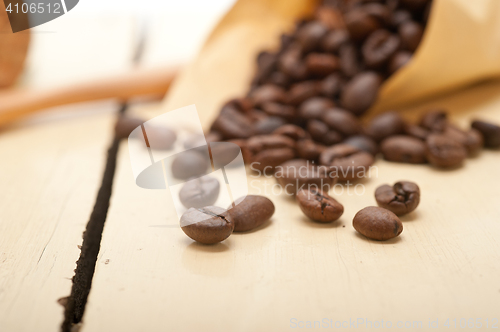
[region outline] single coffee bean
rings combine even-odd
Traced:
[[[312,138],[316,141],[324,144],[328,146],[336,144],[341,142],[343,138],[341,134],[336,131],[329,128],[324,122],[317,120],[308,121],[306,129],[310,134]]]
[[[232,233],[235,227],[235,223],[229,215],[228,211],[222,208],[214,206],[208,206],[200,209],[190,208],[181,216],[180,223],[182,229],[187,236],[196,241],[205,244],[213,244],[218,243],[228,238]]]
[[[275,71],[270,74],[265,82],[266,83],[270,84],[277,85],[283,88],[288,88],[292,81],[290,77],[284,73],[279,71]]]
[[[263,135],[270,134],[275,130],[279,128],[286,123],[284,119],[280,117],[274,116],[269,116],[255,123],[255,131],[257,135]]]
[[[310,136],[305,130],[298,126],[291,124],[285,124],[273,132],[274,135],[280,135],[285,136],[291,138],[296,141],[299,140],[305,139],[309,139],[311,137]]]
[[[311,53],[306,56],[305,60],[305,64],[307,69],[310,74],[317,76],[324,77],[336,71],[340,68],[340,64],[339,59],[335,56],[330,54],[316,53]]]
[[[358,74],[362,70],[362,66],[360,62],[360,53],[355,45],[351,43],[346,43],[340,47],[339,53],[340,65],[342,73],[347,77],[350,78]]]
[[[419,126],[411,124],[406,124],[405,127],[404,133],[409,136],[411,136],[422,140],[425,141],[430,133],[429,130]]]
[[[303,26],[297,31],[297,39],[300,44],[305,52],[309,52],[314,50],[318,48],[321,40],[328,30],[326,26],[325,26],[320,22],[316,21],[312,21],[307,23]]]
[[[269,76],[275,69],[277,64],[277,60],[278,60],[277,54],[266,51],[265,51],[258,53],[257,60],[257,72],[256,76],[260,78],[260,80],[261,80]],[[258,82],[261,83],[263,82]]]
[[[315,189],[302,189],[297,193],[296,199],[303,213],[312,220],[323,223],[328,223],[339,219],[342,215],[344,211],[344,207],[340,203],[323,191]]]
[[[331,31],[327,33],[324,37],[321,42],[321,48],[325,51],[331,53],[338,52],[341,46],[349,41],[349,35],[347,31],[345,30],[331,30]]]
[[[316,12],[316,19],[320,22],[326,27],[330,30],[335,30],[344,29],[345,25],[343,20],[343,16],[341,12],[338,8],[334,7],[326,6],[320,6]]]
[[[432,132],[443,132],[446,127],[448,123],[448,119],[446,111],[438,109],[429,111],[423,115],[420,121],[420,126],[429,130]]]
[[[144,123],[144,120],[137,118],[121,115],[118,119],[115,125],[115,134],[118,139],[124,139],[128,138],[131,132],[135,129],[140,126]]]
[[[393,74],[403,67],[409,63],[412,57],[412,53],[411,53],[407,51],[399,51],[394,54],[391,58],[389,62],[388,69],[389,74],[391,75]]]
[[[247,195],[236,200],[234,205],[229,205],[227,213],[234,222],[234,232],[245,232],[256,228],[262,225],[272,217],[275,211],[275,207],[271,200],[263,196],[253,195]]]
[[[416,164],[426,163],[426,144],[421,140],[410,136],[396,135],[387,138],[381,142],[380,149],[385,159],[389,161],[405,163]]]
[[[304,80],[307,76],[307,68],[302,59],[303,48],[297,43],[293,43],[282,53],[278,61],[278,69],[287,75],[287,76],[296,80]]]
[[[373,118],[369,124],[367,129],[367,133],[374,139],[379,142],[388,137],[404,133],[405,122],[399,113],[395,112],[387,112]]]
[[[206,174],[207,170],[210,165],[210,160],[194,150],[189,150],[178,154],[174,159],[171,166],[172,174],[175,178],[182,179],[187,179],[200,176]]]
[[[420,190],[417,184],[407,181],[400,181],[391,186],[386,184],[377,188],[375,192],[375,197],[378,205],[381,207],[391,211],[399,216],[407,214],[415,210],[420,202]]]
[[[398,9],[392,13],[391,19],[391,23],[392,27],[397,28],[402,24],[412,19],[412,16],[410,12],[406,10],[402,9]]]
[[[355,135],[357,136],[352,136],[343,141],[343,144],[347,144],[355,147],[362,151],[368,152],[369,153],[373,156],[375,156],[378,152],[378,146],[376,142],[371,138],[363,135]]]
[[[238,110],[233,106],[226,105],[221,111],[221,112],[212,125],[211,129],[220,133],[224,139],[248,138],[254,134],[253,128],[253,124],[250,118],[246,116]]]
[[[375,18],[383,25],[389,25],[391,22],[391,11],[389,7],[376,1],[366,1],[369,3],[366,3],[363,7],[364,11],[366,12],[371,16]]]
[[[434,166],[446,168],[460,166],[467,156],[467,151],[463,144],[443,134],[432,134],[428,136],[426,143],[427,149],[427,159]]]
[[[386,209],[379,207],[370,206],[359,211],[355,216],[353,220],[353,227],[360,233],[366,237],[374,240],[385,241],[396,237],[402,233],[403,229],[403,225],[400,219],[392,212]]]
[[[372,105],[375,101],[378,95],[378,91],[382,81],[380,76],[374,72],[364,72],[357,75],[351,79],[342,92],[341,97],[341,103],[343,107],[359,116],[366,112]]]
[[[301,140],[297,141],[296,146],[297,156],[304,159],[309,160],[317,161],[320,155],[324,150],[325,148],[323,145],[317,144],[313,141],[308,139],[303,139],[305,140]]]
[[[290,120],[295,118],[295,108],[291,106],[278,103],[270,102],[266,102],[268,103],[264,103],[261,107],[262,109],[267,115],[272,116],[280,117],[285,119]]]
[[[278,183],[287,195],[295,195],[299,189],[307,188],[305,189],[313,188],[328,191],[334,182],[332,178],[328,176],[329,169],[325,166],[317,166],[304,159],[295,159],[286,162],[276,167],[274,175]]]
[[[281,103],[285,101],[286,95],[284,89],[276,85],[265,84],[259,87],[254,90],[250,95],[250,97],[254,104],[257,106],[261,105],[267,102],[274,102]]]
[[[367,39],[363,45],[362,52],[366,65],[371,68],[379,68],[389,62],[390,58],[395,54],[398,49],[400,45],[400,41],[399,37],[395,35],[384,29],[380,29],[372,33]]]
[[[211,206],[216,202],[219,195],[220,187],[219,181],[215,178],[207,176],[202,177],[198,178],[187,181],[183,186],[179,192],[179,198],[182,204],[187,208],[201,208],[205,206]]]
[[[322,118],[323,122],[327,124],[330,128],[346,136],[350,136],[358,134],[362,132],[362,126],[360,120],[350,112],[339,108],[333,108],[327,110],[324,114]]]
[[[476,120],[472,122],[472,128],[478,130],[483,135],[484,139],[484,143],[485,147],[492,148],[500,148],[500,126],[484,121]]]
[[[363,39],[371,33],[381,27],[381,22],[371,15],[362,8],[364,7],[358,7],[346,13],[344,17],[345,23],[350,35],[354,39],[359,40]]]
[[[353,146],[345,144],[339,144],[326,149],[321,153],[319,161],[321,165],[329,166],[330,177],[337,179],[340,181],[346,181],[365,177],[369,171],[369,167],[374,163],[374,158],[372,155]]]
[[[460,143],[466,148],[468,156],[475,156],[480,151],[484,144],[484,140],[482,135],[478,130],[472,129],[467,132],[463,130],[452,124],[447,124],[446,128],[444,129],[443,134]]]
[[[294,84],[291,88],[288,93],[288,103],[292,105],[298,105],[306,100],[319,94],[319,85],[317,81],[305,81],[300,83]]]
[[[251,168],[261,171],[272,171],[277,166],[284,162],[294,158],[296,154],[295,149],[295,141],[288,137],[280,135],[276,135],[267,135],[255,136],[247,140],[247,148],[250,156]]]
[[[340,92],[342,81],[341,76],[337,73],[328,76],[320,82],[319,88],[322,95],[323,95],[329,98],[333,98],[337,97],[338,93]]]
[[[423,34],[423,29],[422,25],[414,21],[406,21],[400,25],[398,30],[402,45],[409,51],[414,52],[417,48],[422,38]]]
[[[322,97],[314,97],[307,100],[300,105],[299,110],[299,116],[305,119],[317,119],[321,118],[324,112],[329,108],[333,107],[335,105],[331,99]]]

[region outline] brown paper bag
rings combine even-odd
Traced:
[[[386,81],[382,88],[377,102],[372,109],[372,113],[398,107],[420,99],[449,91],[480,80],[500,75],[500,0],[434,0],[431,16],[422,43],[409,64]],[[191,104],[196,104],[203,124],[207,128],[218,112],[222,104],[229,98],[244,95],[248,90],[251,78],[255,68],[255,57],[260,50],[277,47],[280,33],[292,30],[295,20],[312,13],[318,1],[302,0],[239,0],[220,22],[214,30],[196,59],[179,77],[172,88],[166,100],[164,111],[174,109]]]

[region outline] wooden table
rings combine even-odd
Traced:
[[[477,158],[468,160],[464,167],[453,171],[440,171],[425,165],[415,166],[377,161],[378,175],[361,183],[366,191],[359,196],[344,192],[335,196],[345,207],[345,213],[339,221],[328,225],[315,224],[304,217],[295,203],[289,197],[269,195],[277,207],[272,221],[255,231],[233,235],[221,244],[206,247],[193,242],[177,227],[169,227],[177,218],[168,191],[141,189],[134,184],[126,142],[122,142],[120,149],[111,205],[106,223],[91,291],[80,331],[285,331],[318,323],[328,326],[356,323],[359,330],[367,330],[380,324],[405,327],[409,330],[428,330],[429,323],[438,323],[439,330],[457,330],[459,325],[480,318],[484,329],[500,319],[500,208],[499,173],[500,151],[485,151]],[[69,294],[82,233],[93,205],[112,128],[114,105],[99,105],[91,115],[23,127],[0,134],[2,200],[0,206],[0,331],[57,331],[62,321],[62,308],[56,300]],[[217,103],[234,93],[244,91],[250,68],[251,51],[246,59],[218,58],[213,66],[207,66],[210,57],[197,60],[180,78],[166,102],[152,107],[136,108],[131,112],[150,117],[195,102],[206,125],[214,115]],[[404,230],[399,238],[385,242],[371,241],[357,234],[351,226],[353,215],[363,207],[374,204],[373,191],[379,185],[402,179],[415,180],[422,188],[422,202],[417,211],[403,218]],[[444,106],[453,111],[453,118],[463,125],[477,115],[500,123],[500,82],[490,82],[417,105],[403,111],[410,119],[429,106]],[[249,63],[237,78],[233,71],[219,71],[221,65],[237,67],[240,63]],[[225,80],[234,80],[234,90],[213,94]],[[274,183],[272,179],[250,178],[258,189]],[[118,57],[131,46],[124,41],[122,50],[114,49]],[[249,51],[258,42],[248,38]]]

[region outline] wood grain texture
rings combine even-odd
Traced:
[[[177,219],[168,191],[142,189],[134,185],[126,143],[122,144],[115,187],[92,288],[83,322],[83,332],[106,331],[286,331],[293,328],[294,323],[332,319],[333,323],[359,319],[406,324],[416,331],[428,326],[429,321],[438,319],[441,329],[446,319],[476,318],[487,319],[500,318],[497,309],[500,305],[500,241],[499,173],[500,151],[485,151],[477,158],[468,160],[464,167],[451,171],[436,170],[426,165],[416,166],[377,161],[378,174],[362,182],[365,192],[358,186],[358,192],[331,192],[345,207],[345,213],[339,221],[330,225],[315,224],[304,217],[293,200],[288,197],[270,192],[275,180],[249,177],[251,193],[267,195],[276,204],[276,213],[270,222],[254,232],[232,235],[229,239],[215,246],[199,245],[188,238],[176,224]],[[415,212],[403,218],[404,230],[401,236],[391,241],[379,242],[368,240],[355,232],[351,224],[355,213],[366,206],[376,205],[373,194],[378,185],[402,179],[413,180],[421,186],[422,202]],[[436,106],[448,107],[453,113],[454,120],[463,125],[477,115],[500,123],[500,82],[491,82],[416,106],[403,112],[408,118],[416,117],[420,111]],[[365,325],[358,325],[359,330],[371,330]],[[153,109],[143,115],[157,114]]]
[[[2,190],[0,197],[0,332],[59,331],[63,318],[63,307],[58,303],[58,299],[70,295],[71,281],[80,251],[78,247],[82,240],[82,233],[88,220],[99,187],[107,149],[112,137],[114,113],[118,106],[112,102],[103,102],[63,108],[51,111],[52,122],[40,119],[0,132],[0,186]],[[75,45],[65,41],[68,31],[76,41],[78,35],[71,23],[78,24],[82,23],[69,20],[65,24],[57,23],[56,33],[36,34],[28,68],[30,83],[33,88],[66,83],[72,80],[59,81],[61,75],[46,69],[58,67],[74,80],[93,72],[101,74],[108,72],[108,66],[116,71],[118,64],[128,64],[126,57],[133,44],[131,38],[116,38],[116,43],[101,51],[108,55],[89,66],[85,61],[88,54],[95,51],[87,45]],[[89,38],[93,36],[109,37],[103,28],[111,23],[106,21],[85,27],[85,35]],[[113,33],[130,28],[131,22],[119,21],[108,32]],[[36,56],[49,50],[61,57]],[[82,108],[91,110],[82,115]]]

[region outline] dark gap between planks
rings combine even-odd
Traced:
[[[109,207],[116,166],[120,140],[115,134],[111,144],[107,152],[107,158],[100,188],[99,188],[95,203],[84,233],[80,256],[76,264],[75,274],[72,279],[73,283],[70,295],[67,299],[64,312],[64,320],[61,326],[61,332],[71,332],[73,326],[81,322],[90,290],[100,247],[101,238]],[[122,115],[127,109],[127,104],[123,104],[119,111],[118,116]]]

